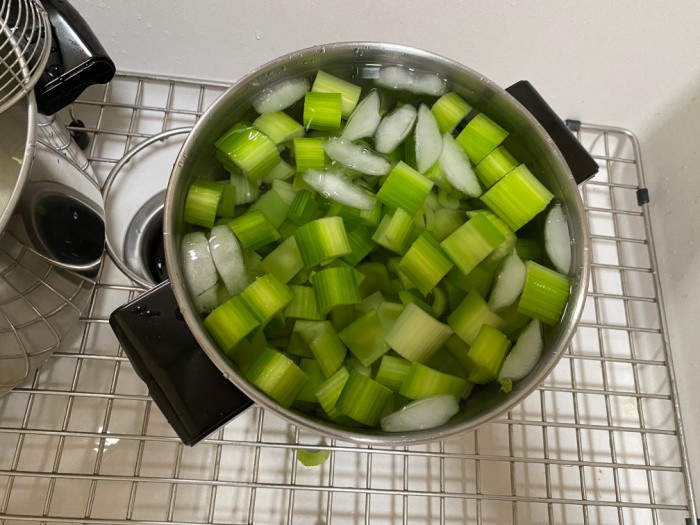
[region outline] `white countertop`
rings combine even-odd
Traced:
[[[597,0],[593,1],[508,2],[392,1],[372,2],[261,0],[253,2],[216,0],[129,0],[72,0],[112,56],[119,70],[232,81],[265,62],[299,48],[332,41],[369,40],[396,42],[423,48],[466,64],[504,87],[524,78],[531,81],[561,117],[628,128],[637,134],[641,142],[663,292],[691,463],[696,482],[700,484],[700,451],[695,445],[700,429],[700,406],[696,401],[696,381],[700,373],[700,354],[695,346],[700,337],[700,239],[700,147],[700,37],[700,3],[693,1],[650,2]]]

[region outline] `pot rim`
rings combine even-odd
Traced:
[[[453,60],[434,53],[406,45],[371,41],[348,41],[312,46],[279,57],[259,67],[232,84],[204,113],[187,137],[174,164],[165,200],[163,229],[166,264],[169,270],[170,284],[185,321],[203,350],[224,376],[255,402],[297,426],[335,438],[365,445],[409,445],[441,440],[472,430],[506,413],[532,393],[553,370],[573,337],[583,311],[590,273],[590,237],[582,200],[568,166],[561,153],[539,122],[507,91],[475,71]],[[282,407],[252,385],[226,360],[206,333],[191,303],[181,275],[178,258],[179,246],[174,246],[175,218],[171,215],[177,197],[172,183],[180,177],[186,163],[186,159],[200,129],[206,125],[221,106],[245,85],[294,59],[309,57],[331,50],[346,49],[351,51],[356,48],[376,49],[425,58],[440,66],[460,71],[477,78],[490,89],[496,91],[518,110],[532,126],[541,142],[547,144],[557,165],[558,173],[568,174],[565,181],[557,180],[570,187],[575,202],[567,202],[581,224],[582,238],[578,239],[581,253],[578,292],[570,296],[567,310],[574,310],[569,323],[562,332],[559,345],[546,363],[537,374],[529,378],[527,386],[517,392],[513,392],[497,407],[466,421],[444,425],[438,428],[401,433],[362,433],[346,427],[339,428],[305,416],[298,412]]]

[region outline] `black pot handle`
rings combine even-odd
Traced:
[[[115,73],[115,65],[86,22],[74,8],[65,0],[43,0],[42,4],[47,12],[52,28],[53,41],[48,62],[43,74],[35,87],[35,93],[38,106],[41,112],[46,115],[51,115],[75,101],[86,88],[93,84],[110,82]]]
[[[505,89],[528,110],[540,123],[550,136],[562,154],[568,165],[577,184],[582,184],[596,174],[599,168],[597,162],[593,159],[585,148],[576,138],[568,127],[557,115],[542,97],[528,81],[522,80]]]
[[[167,280],[114,311],[110,317],[110,323],[138,375],[145,381],[154,400],[182,441],[187,445],[194,445],[254,403],[224,377],[199,346],[179,310],[170,284]]]

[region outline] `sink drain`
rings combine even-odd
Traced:
[[[162,235],[165,191],[161,191],[146,202],[134,216],[127,229],[124,242],[124,262],[129,269],[146,281],[155,284],[162,282],[168,278],[165,262],[163,239]]]

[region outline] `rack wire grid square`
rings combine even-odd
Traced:
[[[620,128],[583,125],[576,134],[600,164],[600,173],[581,188],[592,232],[592,277],[584,314],[575,338],[551,376],[520,406],[480,429],[443,442],[404,448],[363,447],[334,440],[324,441],[255,406],[193,448],[185,447],[177,438],[135,374],[106,321],[112,310],[142,292],[106,257],[83,321],[32,378],[0,400],[0,523],[145,523],[288,524],[429,523],[452,524],[560,523],[681,524],[697,520],[657,270],[648,204],[638,204],[636,191],[644,187],[640,148],[633,134]],[[109,85],[90,88],[72,108],[90,133],[89,159],[101,182],[128,151],[158,132],[191,126],[224,89],[222,84],[120,73]],[[299,448],[330,450],[330,460],[316,469],[302,466],[295,458]],[[154,170],[169,173],[171,164],[161,163],[142,172],[145,186]]]

